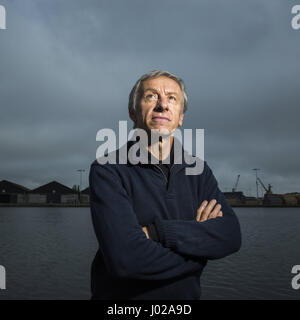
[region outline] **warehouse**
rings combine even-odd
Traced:
[[[76,193],[70,188],[56,181],[51,181],[53,182],[48,183],[30,191],[28,195],[28,202],[31,203],[76,203],[78,198]]]
[[[83,190],[80,194],[80,202],[84,204],[89,204],[90,198],[90,191],[88,186],[87,188]]]
[[[0,203],[25,203],[27,199],[27,193],[29,189],[25,187],[6,180],[2,180],[1,182],[0,180]]]

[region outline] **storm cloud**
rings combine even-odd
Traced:
[[[291,28],[291,8],[298,1],[260,0],[243,1],[233,0],[188,1],[170,0],[151,1],[139,0],[116,1],[76,0],[0,0],[7,10],[7,30],[0,30],[0,104],[1,108],[0,127],[0,179],[10,180],[30,188],[55,180],[70,186],[80,183],[77,169],[85,169],[83,184],[87,187],[89,166],[95,157],[97,148],[96,133],[101,128],[117,129],[119,120],[129,120],[127,111],[128,95],[135,82],[142,74],[155,69],[165,69],[180,76],[186,83],[189,101],[188,109],[184,121],[184,128],[205,128],[205,159],[212,168],[222,190],[231,191],[237,175],[241,175],[238,189],[249,195],[255,195],[255,177],[252,168],[260,168],[259,175],[265,183],[273,185],[273,191],[282,193],[296,191],[300,192],[299,104],[300,100],[300,32]]]

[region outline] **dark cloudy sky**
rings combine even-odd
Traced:
[[[249,195],[255,195],[255,181],[253,168],[261,168],[259,174],[265,183],[273,185],[274,192],[300,192],[300,135],[299,131],[300,109],[300,32],[291,28],[291,8],[298,1],[276,0],[184,0],[105,0],[0,0],[7,10],[7,30],[0,30],[0,180],[7,179],[30,188],[55,180],[70,186],[80,183],[77,169],[86,169],[82,184],[87,187],[89,166],[95,157],[97,147],[96,134],[100,128],[116,128],[119,120],[129,120],[127,113],[128,94],[135,82],[142,74],[155,69],[165,69],[182,77],[186,83],[189,99],[189,108],[185,116],[184,128],[205,128],[205,158],[213,170],[223,191],[230,191],[238,174],[241,175],[239,188]]]

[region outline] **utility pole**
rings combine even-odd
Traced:
[[[251,169],[255,171],[256,177],[256,186],[257,196],[257,200],[259,198],[258,191],[258,178],[257,171],[261,169],[258,168],[253,168],[255,169]]]
[[[86,171],[83,169],[79,169],[76,171],[80,173],[80,179],[79,192],[81,192],[82,178],[82,173]]]

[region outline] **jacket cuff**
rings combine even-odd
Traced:
[[[159,236],[156,226],[152,223],[147,226],[148,234],[149,234],[149,238],[153,240],[153,241],[160,242]]]
[[[172,224],[168,224],[167,221],[161,220],[163,219],[156,218],[154,222],[154,224],[158,233],[158,234],[160,241],[163,245],[164,246],[168,248],[175,248],[176,246],[176,234],[175,227],[172,226]]]

